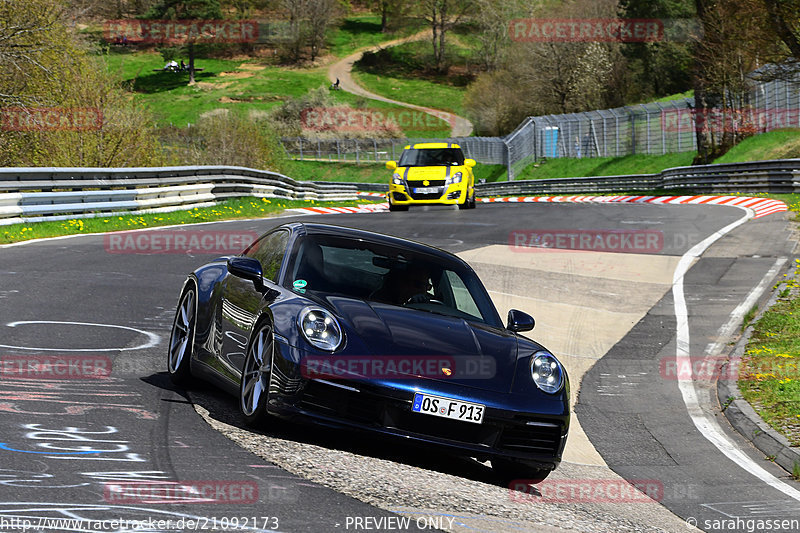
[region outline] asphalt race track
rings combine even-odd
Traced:
[[[794,257],[786,215],[777,214],[744,223],[720,237],[697,259],[681,257],[708,237],[741,219],[745,211],[732,207],[693,205],[583,204],[485,204],[472,211],[435,208],[361,215],[303,216],[290,218],[359,227],[419,240],[460,254],[474,265],[493,297],[506,302],[528,301],[538,324],[531,337],[545,337],[557,357],[563,351],[575,391],[585,371],[575,409],[582,431],[570,436],[564,462],[552,477],[558,480],[617,479],[646,480],[660,487],[653,497],[662,503],[557,501],[516,503],[483,464],[430,451],[290,425],[265,429],[263,436],[247,430],[238,416],[236,401],[202,385],[188,392],[174,388],[165,372],[166,348],[180,286],[189,271],[222,253],[167,253],[162,249],[125,249],[103,235],[56,239],[0,248],[0,432],[0,531],[86,531],[246,530],[251,531],[382,531],[413,530],[482,531],[689,531],[684,521],[708,531],[747,530],[746,520],[800,519],[800,485],[730,429],[709,383],[687,384],[667,371],[678,350],[699,357],[710,351],[735,316],[742,300],[763,298]],[[513,248],[515,235],[556,230],[625,231],[659,235],[656,244],[631,253],[533,253]],[[259,234],[288,218],[220,223],[159,230],[173,233],[214,232],[219,243],[235,246],[238,238]],[[77,361],[76,356],[91,356],[93,368],[110,369],[110,375],[91,376],[76,364],[74,373],[61,379],[8,371],[30,361]],[[676,290],[672,274],[682,264],[689,269]],[[688,318],[685,330],[677,317],[684,301]],[[707,419],[714,421],[722,435],[703,429]],[[757,478],[743,456],[764,470]],[[598,338],[580,340],[594,326]]]

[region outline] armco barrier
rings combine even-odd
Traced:
[[[273,198],[319,200],[354,200],[358,189],[383,192],[389,188],[387,184],[300,182],[277,173],[240,167],[212,166],[137,168],[102,169],[98,168],[0,168],[0,225],[31,221],[64,219],[128,213],[160,212],[209,206],[227,198],[250,196]],[[480,184],[476,186],[478,197],[522,195],[674,192],[678,194],[783,193],[800,192],[800,159],[779,160],[672,168],[658,174],[548,179]]]
[[[0,168],[0,225],[45,220],[55,220],[127,213],[161,212],[210,206],[229,198],[251,196],[270,198],[314,200],[356,200],[357,187],[348,184],[301,182],[277,173],[240,167],[216,166],[193,166],[188,167],[130,168],[105,169],[99,168]]]
[[[530,180],[481,184],[475,186],[479,196],[529,195],[550,194],[583,194],[662,191],[683,194],[689,192],[701,194],[758,193],[787,193],[800,192],[800,158],[742,163],[722,164],[671,168],[656,174]]]

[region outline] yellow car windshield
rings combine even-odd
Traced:
[[[417,166],[452,166],[456,165],[460,166],[464,164],[464,154],[460,148],[439,148],[435,149],[428,148],[424,149],[406,149],[401,156],[398,166],[402,167]]]

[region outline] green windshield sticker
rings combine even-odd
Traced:
[[[298,279],[293,282],[293,287],[296,289],[302,289],[306,287],[307,285],[307,281],[302,279]]]

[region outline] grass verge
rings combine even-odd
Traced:
[[[745,139],[715,161],[715,163],[733,163],[763,160],[795,158],[800,158],[800,129],[782,129],[756,135]]]
[[[181,211],[135,215],[105,216],[57,221],[50,221],[0,226],[0,244],[5,244],[34,239],[68,235],[130,230],[154,227],[236,219],[267,218],[277,215],[286,209],[305,207],[355,206],[374,202],[366,200],[361,200],[342,202],[324,202],[259,198],[248,197],[228,200],[215,206]]]
[[[594,176],[605,176],[658,173],[667,168],[691,165],[695,152],[681,152],[661,155],[651,155],[639,154],[610,158],[556,158],[538,162],[525,168],[516,179],[521,180]]]
[[[767,423],[787,438],[792,446],[800,446],[800,259],[795,259],[795,269],[774,287],[778,294],[777,302],[754,323],[752,335],[748,342],[739,370],[738,385],[743,396]],[[770,195],[784,201],[794,213],[800,213],[800,195]]]

